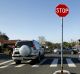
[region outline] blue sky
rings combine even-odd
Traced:
[[[64,18],[64,41],[76,40],[80,38],[80,0],[0,0],[0,31],[6,33],[6,35],[8,35],[10,39],[18,39],[27,40],[38,39],[39,36],[43,36],[47,39],[46,40],[54,42],[61,42],[61,18],[56,15],[55,12],[55,8],[58,4],[63,3],[67,5],[69,7],[70,11],[69,15]]]

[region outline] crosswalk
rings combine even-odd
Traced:
[[[33,67],[39,67],[39,65],[40,65],[46,61],[48,59],[43,59],[40,63],[32,66]]]
[[[69,67],[76,67],[76,66],[72,61],[71,59],[66,59],[67,62]]]
[[[0,65],[2,65],[12,61],[13,60],[10,60],[0,63]]]
[[[58,58],[51,59],[51,61],[50,60],[45,58],[46,59],[41,60],[41,62],[37,64],[31,65],[30,65],[33,69],[35,67],[36,68],[40,67],[42,64],[45,65],[45,64],[43,63],[48,62],[50,61],[49,65],[48,63],[47,63],[51,69],[52,68],[55,67],[53,68],[58,67],[58,65],[60,61],[60,59]],[[7,60],[9,61],[5,61],[1,63],[0,64],[0,69],[6,68],[12,65],[13,66],[16,68],[20,68],[26,66],[28,64],[24,63],[23,65],[23,63],[16,65],[14,61],[12,60]],[[74,61],[70,58],[66,58],[65,61],[66,59],[66,63],[68,67],[72,67],[73,68],[77,67],[75,63],[76,62],[72,62]],[[28,61],[26,62],[28,62],[32,61],[30,60]]]
[[[50,67],[57,67],[58,59],[54,59],[51,64]]]
[[[21,67],[25,65],[26,64],[22,64],[15,66],[16,67]]]

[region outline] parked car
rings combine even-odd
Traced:
[[[73,54],[73,53],[72,49],[66,48],[64,49],[63,50],[63,54]],[[60,55],[61,53],[61,49],[57,52],[59,52]]]
[[[80,51],[78,49],[74,48],[66,48],[64,49],[63,50],[63,54],[76,54]],[[61,54],[61,50],[62,49],[58,50],[59,54]]]
[[[73,54],[73,53],[72,49],[68,48],[67,48],[63,50],[63,53],[66,54]]]
[[[41,59],[39,58],[44,57],[44,48],[41,48],[43,47],[39,44],[40,43],[35,40],[29,41],[25,40],[27,41],[18,41],[15,46],[12,56],[12,58],[16,63],[17,64],[21,63],[22,60],[30,60],[37,59],[39,62],[40,60]]]
[[[61,49],[57,49],[57,48],[53,50],[54,55],[55,54],[59,54],[59,50]]]
[[[80,62],[80,52],[78,52],[79,56],[78,58]]]
[[[77,54],[79,51],[77,48],[72,48],[73,54]]]

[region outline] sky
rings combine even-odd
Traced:
[[[64,18],[64,23],[63,21],[64,29],[64,41],[68,41],[80,39],[80,0],[0,0],[0,31],[4,33],[6,33],[6,34],[10,39],[11,40],[19,39],[24,40],[31,40],[33,39],[38,40],[39,35],[40,36],[44,36],[47,41],[56,42],[61,42],[61,17],[58,17],[55,12],[55,9],[57,5],[62,3],[67,5],[69,8],[69,14],[65,17]]]

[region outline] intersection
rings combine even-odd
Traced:
[[[34,61],[36,60],[32,61],[30,60],[26,61],[22,61],[22,63],[17,65],[15,63],[12,59],[3,60],[5,59],[0,60],[1,61],[0,64],[0,74],[10,74],[8,73],[13,74],[19,74],[17,73],[22,74],[53,74],[56,70],[60,70],[61,68],[61,64],[60,60],[61,62],[60,55],[54,54],[46,54],[44,59],[43,59],[39,62]],[[66,55],[68,54],[64,55],[63,62],[64,71],[65,70],[67,70],[71,72],[71,74],[79,74],[80,73],[79,68],[80,70],[80,61],[78,59],[78,55],[68,55],[70,54]]]

